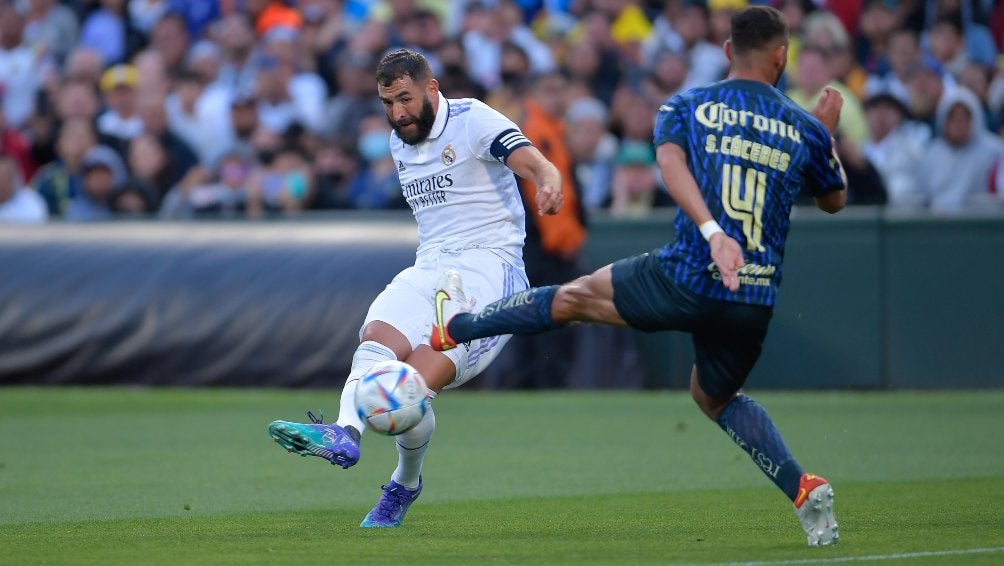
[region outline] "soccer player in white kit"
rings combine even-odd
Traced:
[[[476,99],[446,99],[422,54],[402,48],[384,55],[376,69],[378,92],[393,130],[390,142],[404,194],[418,222],[419,243],[415,265],[400,272],[371,305],[360,331],[360,344],[354,353],[351,370],[342,392],[338,420],[326,425],[309,413],[312,423],[272,422],[268,432],[283,448],[300,454],[318,456],[347,469],[359,460],[359,439],[365,428],[356,411],[353,398],[360,379],[377,362],[396,359],[412,364],[424,378],[433,396],[445,388],[458,387],[484,370],[511,337],[497,336],[473,341],[446,352],[434,351],[428,344],[433,318],[433,298],[443,272],[460,273],[470,306],[486,305],[529,286],[521,254],[525,235],[525,213],[514,173],[533,182],[537,186],[536,201],[542,213],[555,214],[562,204],[560,172],[524,137],[515,123]],[[431,405],[422,422],[396,438],[399,461],[379,501],[364,519],[361,527],[397,527],[422,489],[421,467],[436,424]]]

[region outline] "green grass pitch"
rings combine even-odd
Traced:
[[[751,392],[772,414],[805,469],[828,476],[834,486],[842,540],[836,547],[808,548],[789,502],[718,428],[704,418],[684,392],[573,392],[529,393],[449,392],[435,400],[438,426],[424,470],[425,490],[400,529],[371,530],[358,528],[397,461],[392,439],[371,433],[364,435],[362,462],[348,470],[286,453],[269,439],[265,428],[272,419],[302,420],[306,409],[324,409],[331,419],[337,410],[338,391],[0,388],[0,564],[518,564],[825,564],[832,563],[951,564],[1004,564],[1004,391],[860,393],[802,392]]]

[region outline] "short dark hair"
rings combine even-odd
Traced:
[[[789,31],[787,19],[780,11],[768,6],[757,5],[745,8],[735,13],[731,20],[731,43],[733,52],[740,55],[753,51],[764,49],[772,42],[778,39],[787,39]]]
[[[425,57],[416,51],[402,48],[389,52],[382,57],[376,68],[376,77],[378,84],[388,88],[395,81],[406,76],[411,78],[416,83],[429,79],[432,75],[432,71]]]

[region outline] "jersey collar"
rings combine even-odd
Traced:
[[[441,92],[438,92],[438,107],[437,114],[429,135],[427,139],[430,140],[436,139],[442,135],[445,130],[450,114],[449,102]]]

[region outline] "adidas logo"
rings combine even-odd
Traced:
[[[402,172],[406,170],[406,168],[402,161],[399,160],[398,165],[398,172]]]

